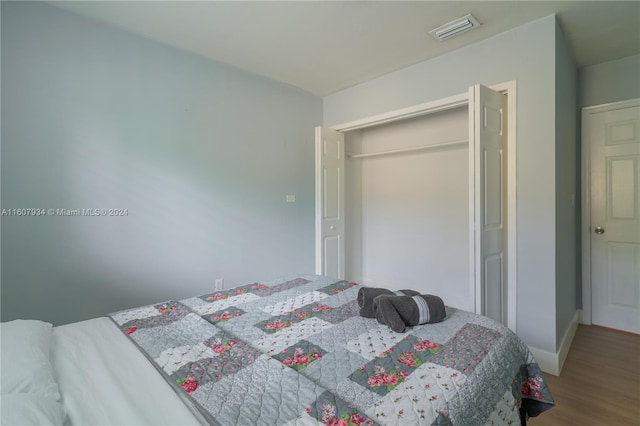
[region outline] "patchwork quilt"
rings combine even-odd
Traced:
[[[109,316],[154,364],[174,388],[192,400],[209,423],[225,425],[444,425],[523,424],[527,417],[537,415],[554,404],[541,372],[525,344],[507,328],[485,317],[448,307],[446,319],[441,323],[416,326],[398,334],[373,319],[360,317],[356,300],[359,284],[318,276],[302,276],[265,283],[255,283],[220,292],[118,312]]]

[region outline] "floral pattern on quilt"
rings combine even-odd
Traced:
[[[246,313],[244,310],[232,306],[224,310],[213,312],[212,314],[204,315],[201,317],[213,324],[224,321],[228,321],[234,318],[239,317]]]
[[[213,302],[227,299],[227,298],[243,294],[251,293],[261,297],[266,297],[308,283],[309,280],[299,278],[276,285],[270,286],[260,283],[254,283],[229,289],[203,295],[198,297],[205,302]]]
[[[320,347],[302,339],[301,341],[290,347],[283,349],[280,354],[274,355],[274,358],[280,361],[285,365],[299,371],[306,367],[313,362],[322,358],[322,356],[327,352]]]
[[[258,322],[255,326],[267,333],[274,333],[298,323],[313,317],[321,319],[330,323],[339,323],[346,319],[357,315],[358,309],[356,301],[352,301],[337,307],[332,307],[320,302],[315,302],[293,310],[283,315],[272,316],[268,319]]]
[[[337,294],[346,290],[350,288],[358,285],[357,283],[349,281],[339,281],[324,287],[318,290],[319,291],[330,295]]]
[[[131,316],[127,316],[123,315],[118,318],[119,321],[124,321],[120,325],[122,329],[128,336],[140,329],[152,328],[173,323],[180,320],[191,313],[190,309],[178,302],[170,301],[169,302],[161,303],[145,309],[133,312]]]
[[[505,327],[484,317],[449,307],[444,322],[408,328],[405,333],[395,333],[374,319],[360,317],[356,297],[359,286],[353,282],[316,276],[304,276],[267,283],[255,283],[176,302],[172,301],[111,314],[112,319],[164,373],[170,384],[190,397],[211,424],[299,425],[304,424],[352,425],[380,424],[385,425],[448,425],[519,424],[520,408],[528,416],[535,416],[554,405],[543,375],[524,343]]]
[[[211,356],[210,356],[186,363],[170,375],[183,390],[185,387],[184,383],[189,380],[193,385],[189,386],[190,392],[194,391],[199,386],[210,382],[214,382],[219,380],[225,376],[231,375],[251,364],[260,354],[258,351],[246,343],[237,341],[233,336],[224,333],[221,335],[217,335],[203,342],[204,346],[209,347]]]
[[[528,363],[521,366],[518,373],[514,379],[511,386],[512,392],[518,402],[519,405],[536,405],[535,402],[545,402],[553,400],[547,385],[543,378],[543,374],[538,365],[534,363]]]
[[[205,340],[194,345],[190,345],[171,347],[161,352],[154,360],[163,370],[166,373],[170,375],[185,365],[192,362],[196,362],[204,358],[210,358],[216,356],[211,347],[206,344]]]
[[[444,345],[443,349],[433,361],[444,366],[458,370],[467,375],[471,375],[477,366],[489,352],[494,341],[501,337],[500,333],[482,326],[474,324],[465,324],[451,340]]]
[[[371,390],[381,395],[385,395],[407,379],[412,372],[420,366],[441,349],[441,345],[437,343],[429,341],[423,341],[413,336],[408,336],[403,339],[395,346],[382,353],[376,358],[357,369],[349,378],[362,386]]]
[[[264,337],[255,341],[254,344],[257,349],[267,354],[272,355],[280,352],[285,348],[290,346],[301,340],[322,332],[322,331],[332,327],[332,324],[315,317],[312,317],[304,321],[287,323],[285,326],[273,333],[265,333]]]
[[[261,298],[250,292],[239,292],[241,293],[230,295],[220,295],[218,300],[211,300],[201,305],[191,307],[191,309],[199,315],[202,316],[210,315],[217,312],[226,310],[232,307],[235,307],[258,300]],[[214,295],[210,297],[219,297]]]
[[[330,392],[325,392],[316,400],[314,404],[307,408],[306,412],[312,417],[316,419],[323,424],[333,426],[349,426],[378,425],[373,420],[361,414],[356,407],[335,396]]]
[[[431,424],[438,419],[443,420],[447,417],[445,410],[448,400],[466,384],[466,376],[457,371],[429,362],[425,362],[418,367],[401,383],[374,404],[374,412],[373,416],[378,422],[391,425],[400,425],[405,424],[409,421],[417,421],[422,423]]]

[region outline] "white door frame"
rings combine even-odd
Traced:
[[[517,82],[515,80],[504,83],[488,86],[491,89],[507,95],[508,100],[507,165],[507,242],[508,246],[507,287],[508,296],[507,301],[507,325],[512,331],[517,332],[517,226],[516,155],[517,118],[516,114],[517,96]],[[438,100],[392,111],[329,127],[330,129],[343,132],[370,127],[443,111],[467,105],[469,101],[469,96],[468,92]],[[474,288],[476,299],[481,293],[474,282],[470,283]],[[470,242],[474,241],[473,235],[470,235]],[[476,300],[473,306],[477,306]]]
[[[581,205],[582,212],[581,217],[582,222],[581,226],[582,250],[582,324],[592,325],[592,292],[591,269],[591,197],[591,170],[590,139],[589,125],[591,115],[604,112],[636,106],[640,106],[640,98],[622,101],[587,107],[582,109],[581,165],[582,169],[581,183],[582,187],[581,196],[582,200]]]

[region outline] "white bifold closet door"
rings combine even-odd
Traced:
[[[472,245],[470,255],[472,260],[471,279],[475,284],[475,296],[476,312],[485,315],[502,323],[507,324],[506,264],[505,195],[505,157],[504,147],[505,121],[502,95],[482,85],[475,85],[469,89],[470,166],[474,172],[470,174],[470,194],[471,198],[470,223]]]
[[[317,127],[315,145],[316,168],[316,274],[338,278],[344,278],[345,272],[345,248],[344,229],[345,225],[344,188],[344,167],[345,161],[344,134],[327,128]]]
[[[468,91],[469,129],[469,283],[473,296],[467,305],[475,307],[476,313],[484,314],[503,323],[507,323],[506,264],[506,251],[505,164],[505,117],[502,94],[477,84]],[[319,126],[316,130],[316,273],[345,279],[345,248],[345,157],[344,134]]]

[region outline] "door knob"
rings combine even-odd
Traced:
[[[596,234],[603,234],[605,232],[604,228],[603,228],[599,226],[597,227],[596,227],[594,231],[595,231]]]

